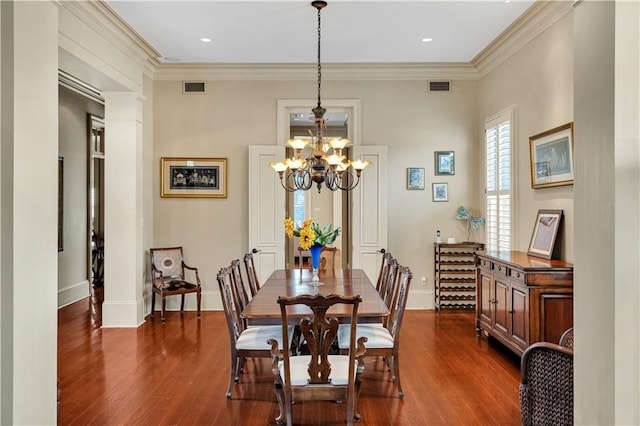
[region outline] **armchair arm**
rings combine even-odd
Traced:
[[[271,338],[267,340],[267,344],[271,346],[270,350],[272,358],[272,372],[277,378],[280,375],[279,370],[279,363],[283,358],[283,352],[279,348],[279,344],[277,339]]]
[[[183,261],[182,264],[183,268],[188,269],[195,272],[196,282],[199,287],[201,286],[201,284],[197,267],[192,267],[188,265]]]

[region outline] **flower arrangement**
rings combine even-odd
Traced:
[[[461,220],[467,220],[467,241],[470,241],[470,236],[471,230],[477,231],[480,225],[485,225],[485,218],[480,216],[476,216],[468,209],[461,205],[457,210],[456,219]]]
[[[340,228],[333,229],[332,224],[329,224],[322,228],[311,218],[304,220],[301,226],[295,224],[291,218],[284,219],[285,231],[289,238],[298,237],[300,238],[299,246],[304,250],[308,250],[312,245],[323,245],[332,244],[338,236],[340,232]]]

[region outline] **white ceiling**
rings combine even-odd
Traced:
[[[222,0],[188,1],[111,0],[107,2],[119,15],[160,53],[162,62],[231,63],[315,63],[317,59],[317,13],[308,0],[268,1]],[[505,0],[423,1],[329,0],[327,7],[322,10],[322,63],[388,63],[469,62],[528,8],[534,2],[526,0]],[[212,43],[200,42],[201,37],[211,37]],[[434,39],[429,43],[420,42],[425,36]]]

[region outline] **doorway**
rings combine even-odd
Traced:
[[[349,226],[350,222],[349,191],[331,191],[324,184],[319,192],[315,184],[307,191],[301,190],[287,193],[286,202],[287,217],[292,218],[295,224],[300,225],[306,218],[312,218],[322,227],[331,224],[342,229],[340,235],[332,246],[338,248],[334,264],[336,268],[348,267],[350,255],[350,237]],[[315,130],[315,124],[314,115],[310,112],[301,112],[295,111],[289,113],[289,129],[288,138],[308,140]],[[349,114],[343,110],[338,112],[329,112],[325,114],[326,123],[325,136],[330,138],[334,137],[349,138]],[[287,269],[299,268],[307,263],[308,251],[298,251],[298,238],[286,239],[285,254],[286,252],[285,264]],[[293,150],[287,146],[286,153],[287,158],[293,157]],[[343,153],[349,158],[349,148],[347,147]],[[303,157],[307,156],[308,147],[303,153]]]
[[[90,273],[90,281],[94,290],[102,288],[104,284],[104,193],[105,125],[104,120],[89,114],[90,127],[89,131],[88,168],[88,213],[87,217],[89,230],[88,241],[90,265],[88,269]]]

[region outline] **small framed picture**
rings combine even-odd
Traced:
[[[407,168],[407,190],[425,190],[425,168]]]
[[[572,185],[574,181],[573,156],[573,123],[571,122],[566,124],[533,136],[530,139],[530,153],[531,175],[532,188],[539,188],[566,185]]]
[[[553,253],[557,235],[560,228],[563,214],[563,210],[539,210],[537,214],[536,221],[534,227],[527,254],[533,256],[549,259],[553,258]]]
[[[434,202],[448,202],[448,183],[432,183],[432,196]]]
[[[435,151],[435,175],[455,175],[454,155],[454,151]]]
[[[227,158],[178,158],[162,157],[161,162],[161,197],[198,198],[227,198]]]

